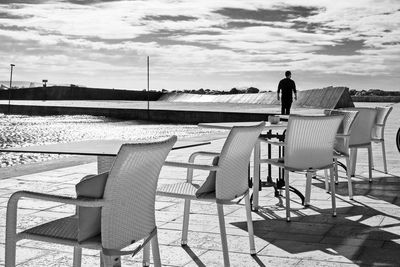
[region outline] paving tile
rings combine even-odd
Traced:
[[[272,266],[296,266],[300,260],[280,257],[271,257],[259,255],[253,256],[246,254],[230,253],[229,256],[230,261],[230,265],[233,267],[237,266],[238,267],[249,266],[247,267]],[[199,257],[200,261],[199,263],[195,262],[192,262],[184,266],[186,267],[205,266],[223,266],[223,257],[222,252],[212,251],[208,251]]]
[[[180,266],[184,266],[189,263],[196,260],[199,256],[203,255],[206,251],[205,249],[193,248],[190,246],[180,247],[182,246],[167,246],[161,245],[160,248],[160,253],[162,261],[162,265]]]
[[[367,239],[380,240],[384,241],[393,239],[398,237],[398,235],[386,231],[378,227],[371,227],[360,225],[355,224],[353,225],[339,225],[335,226],[328,232],[327,236],[340,237],[345,238],[349,237],[363,239]]]
[[[257,254],[261,255],[276,256],[283,257],[303,259],[323,260],[330,261],[336,261],[340,262],[351,263],[353,259],[357,258],[361,252],[362,248],[354,246],[338,245],[329,245],[318,243],[310,243],[300,242],[289,240],[276,240]]]
[[[189,222],[189,231],[194,232],[203,232],[214,233],[219,232],[219,226],[215,225],[206,224],[202,224],[197,222]],[[160,226],[157,228],[162,229],[178,230],[181,231],[182,229],[182,222],[167,222],[161,223],[163,222],[158,222]]]
[[[31,266],[41,266],[39,265],[33,265],[29,262],[41,256],[46,255],[46,251],[38,249],[32,248],[25,248],[17,247],[16,256],[16,262],[17,266],[20,264],[24,263],[28,263],[30,267]],[[2,243],[0,246],[0,264],[4,265],[5,255],[5,247]]]
[[[375,248],[379,248],[383,247],[385,242],[387,242],[388,241],[376,240],[347,237],[349,238],[334,237],[328,236],[323,238],[320,242],[320,243],[330,245],[338,245],[357,246],[370,247]]]
[[[353,263],[348,263],[331,261],[321,260],[320,261],[314,260],[302,260],[295,266],[298,267],[332,267],[336,266],[347,267],[351,267],[360,266],[359,264]]]
[[[379,249],[371,248],[365,248],[357,259],[356,263],[361,264],[368,264],[376,266],[400,266],[400,257],[399,248],[395,249],[387,249],[383,248]]]

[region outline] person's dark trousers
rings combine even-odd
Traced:
[[[281,114],[284,115],[289,115],[290,113],[291,106],[292,102],[291,101],[289,102],[283,102],[282,100],[281,110]]]

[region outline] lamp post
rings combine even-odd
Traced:
[[[148,118],[146,119],[150,120],[149,102],[149,64],[150,64],[149,60],[149,56],[147,56],[147,116]]]
[[[15,64],[10,64],[11,69],[10,76],[10,83],[8,93],[8,114],[10,114],[10,105],[11,95],[11,91],[10,91],[12,87],[12,79],[13,67],[15,67]]]

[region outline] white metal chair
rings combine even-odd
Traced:
[[[149,259],[148,242],[151,242],[155,266],[161,266],[155,219],[155,194],[160,171],[167,156],[178,138],[174,136],[164,141],[142,144],[126,144],[122,145],[110,171],[105,185],[103,197],[99,199],[87,198],[75,198],[25,191],[18,191],[10,197],[7,208],[6,233],[5,266],[10,267],[15,266],[16,250],[16,244],[19,240],[28,239],[74,246],[74,257],[73,266],[81,266],[82,248],[101,250],[101,260],[104,266],[116,266],[113,258],[128,254],[135,254],[145,246],[144,255],[144,265]],[[78,242],[79,222],[78,214],[49,222],[18,233],[16,231],[18,201],[22,198],[37,199],[75,205],[81,207],[101,208],[101,232],[97,236]],[[143,239],[143,243],[134,250],[128,251],[122,249]]]
[[[376,143],[380,143],[382,147],[382,153],[384,168],[384,172],[387,173],[387,165],[386,156],[385,145],[384,132],[387,119],[393,108],[392,106],[387,106],[389,107],[376,107],[377,113],[375,124],[372,130],[371,137],[372,142]],[[373,160],[372,161],[372,169],[374,169]]]
[[[283,158],[266,159],[262,159],[261,162],[274,165],[284,169],[286,208],[286,215],[287,221],[290,221],[290,206],[289,183],[289,172],[306,172],[306,186],[305,205],[308,205],[310,201],[311,183],[312,176],[317,170],[330,169],[330,173],[332,189],[332,202],[333,216],[336,216],[336,209],[333,164],[333,145],[338,128],[344,116],[306,116],[290,115],[284,143],[285,153]]]
[[[340,126],[336,135],[336,139],[334,145],[334,162],[335,180],[338,184],[338,166],[337,160],[340,158],[344,158],[346,162],[346,170],[348,182],[348,186],[349,198],[353,200],[352,184],[350,170],[350,160],[349,141],[354,123],[359,111],[334,110],[325,110],[326,115],[343,115],[343,120]],[[327,170],[325,170],[325,188],[328,193],[329,191],[329,186]]]
[[[358,111],[358,115],[354,123],[351,133],[349,141],[350,155],[350,170],[351,176],[354,176],[356,167],[357,155],[357,150],[360,148],[367,148],[368,152],[368,162],[369,178],[369,182],[372,182],[372,155],[371,136],[371,132],[375,122],[377,111],[375,108],[357,107],[359,108],[346,108],[340,110],[354,111]]]
[[[186,246],[187,242],[190,207],[191,200],[204,201],[208,201],[216,203],[218,212],[220,231],[224,261],[224,266],[230,266],[229,260],[228,249],[223,208],[223,204],[237,204],[239,198],[244,196],[246,209],[247,223],[250,245],[250,254],[256,254],[254,242],[253,227],[251,216],[251,210],[249,196],[248,173],[248,166],[252,150],[258,138],[264,127],[265,123],[263,122],[252,126],[241,126],[233,127],[228,136],[220,153],[213,153],[200,151],[190,155],[189,163],[169,162],[165,162],[166,166],[182,167],[188,169],[186,182],[166,185],[161,187],[157,190],[157,195],[185,199],[184,211],[184,215],[181,244]],[[199,195],[195,193],[199,190],[199,185],[192,183],[193,169],[200,169],[204,170],[215,171],[215,188],[210,185],[211,189]],[[219,157],[218,163],[214,165],[194,164],[195,157],[200,156],[204,156]],[[206,184],[211,185],[210,181],[206,181],[204,185]]]

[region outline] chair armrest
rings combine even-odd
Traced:
[[[203,164],[199,164],[179,162],[165,161],[164,166],[178,167],[182,168],[195,169],[205,170],[212,171],[217,171],[219,167],[217,166]]]
[[[59,203],[69,204],[87,207],[101,207],[105,205],[105,201],[102,199],[94,199],[84,198],[80,199],[64,196],[60,196],[41,193],[26,191],[17,191],[11,195],[7,205],[6,218],[6,244],[9,242],[15,242],[17,233],[17,227],[16,229],[17,221],[17,215],[18,201],[22,198],[27,198],[38,199],[46,201],[61,202]]]
[[[20,198],[26,198],[37,199],[47,201],[57,202],[61,203],[68,204],[85,207],[100,207],[104,206],[105,202],[103,199],[83,198],[75,198],[64,196],[54,195],[42,193],[27,191],[18,191],[13,193],[10,198],[8,202],[8,208],[14,204],[16,205]]]
[[[216,152],[200,151],[198,151],[191,154],[188,160],[189,163],[194,163],[195,159],[199,156],[213,157],[214,158],[220,155],[220,153]],[[193,179],[193,168],[187,168],[187,174],[186,178],[187,182],[191,183]]]
[[[221,154],[218,152],[214,152],[203,151],[199,151],[192,153],[190,156],[189,163],[190,162],[194,162],[190,160],[191,159],[193,159],[193,161],[195,157],[200,156],[208,156],[213,157],[218,156]]]
[[[348,133],[347,135],[343,134],[336,134],[336,138],[344,138],[342,139],[350,138],[350,136]]]
[[[285,146],[285,143],[283,142],[277,141],[265,140],[266,139],[262,140],[264,142],[272,145],[281,146]]]

